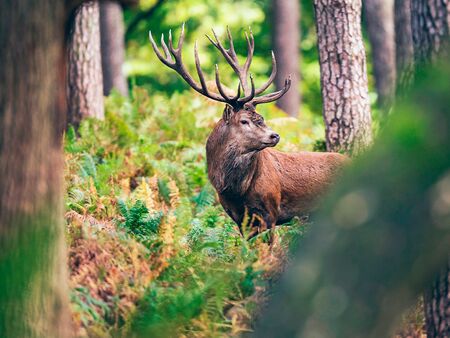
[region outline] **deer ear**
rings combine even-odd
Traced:
[[[234,112],[233,107],[227,104],[226,105],[223,114],[222,119],[228,124]]]

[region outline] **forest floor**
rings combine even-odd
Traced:
[[[216,193],[207,180],[204,147],[208,134],[221,114],[222,107],[208,103],[202,98],[179,94],[168,99],[160,96],[149,97],[144,89],[135,88],[130,101],[113,95],[107,101],[105,121],[85,120],[76,134],[72,129],[65,136],[66,186],[66,214],[72,311],[78,337],[132,336],[169,337],[229,337],[250,330],[260,308],[264,302],[266,287],[276,279],[288,261],[290,247],[296,244],[306,229],[295,220],[290,226],[277,229],[275,243],[271,249],[266,242],[267,234],[262,234],[250,242],[243,240],[236,225],[226,215],[217,200]],[[289,151],[312,148],[315,140],[321,138],[320,117],[304,116],[301,127],[298,120],[284,117],[275,107],[265,111],[268,124],[282,135],[281,149]]]
[[[147,91],[135,87],[130,100],[113,95],[107,99],[105,121],[85,120],[77,132],[68,130],[65,139],[66,222],[71,295],[71,306],[77,337],[231,337],[250,330],[265,303],[268,286],[275,282],[289,261],[289,249],[300,244],[307,227],[297,220],[276,230],[274,245],[270,248],[264,233],[250,241],[244,240],[237,227],[225,213],[207,179],[205,157],[205,143],[208,135],[221,113],[221,107],[189,94],[176,94],[169,99],[159,95],[148,96]],[[289,118],[272,106],[263,111],[268,125],[282,135],[278,149],[286,151],[311,150],[324,138],[321,118],[304,112],[300,120]],[[422,337],[423,315],[419,304],[405,318],[403,328],[396,337]]]

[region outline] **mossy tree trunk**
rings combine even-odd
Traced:
[[[448,259],[450,238],[450,202],[448,198],[450,182],[450,158],[447,153],[450,146],[450,116],[447,111],[450,104],[450,66],[447,60],[435,68],[416,76],[415,88],[402,105],[396,107],[389,122],[382,131],[373,147],[355,161],[313,218],[314,222],[306,238],[302,241],[293,264],[267,307],[267,311],[253,336],[260,337],[294,337],[377,338],[391,335],[405,310],[412,305]]]
[[[421,68],[430,63],[435,63],[438,59],[442,58],[448,61],[450,56],[449,50],[450,44],[450,2],[439,0],[411,0],[411,19],[415,66]],[[428,337],[450,337],[450,261],[440,272],[435,282],[429,287],[425,293],[424,302],[426,325],[426,329]]]
[[[356,154],[365,149],[372,141],[370,103],[369,105],[365,50],[361,33],[361,0],[314,0],[321,78],[321,86],[323,102],[323,113],[326,129],[326,142],[327,150],[337,152],[341,151]]]
[[[284,87],[286,77],[290,74],[292,81],[290,90],[280,99],[277,102],[277,106],[291,116],[298,116],[301,98],[299,91],[300,76],[299,72],[300,52],[299,48],[300,38],[300,9],[298,0],[272,0],[273,18],[273,48],[277,59],[278,71],[275,80],[275,85],[278,90]]]
[[[122,7],[117,1],[102,1],[100,4],[100,22],[101,44],[101,53],[103,76],[103,91],[104,95],[109,95],[112,89],[116,89],[122,96],[128,96],[128,86],[126,78],[123,72],[123,66],[125,59],[125,50],[124,31],[123,12]]]
[[[100,46],[100,30],[99,5],[98,1],[87,1],[77,8],[74,16],[74,20],[70,34],[68,53],[68,123],[77,127],[83,118],[88,117],[104,118],[103,78],[102,73],[101,53]]]
[[[378,104],[385,113],[389,110],[393,102],[393,98],[395,94],[396,76],[395,45],[394,22],[394,4],[393,0],[364,0],[363,5],[366,25],[371,46],[373,69],[375,80],[375,84],[378,96]]]
[[[0,337],[70,337],[70,318],[67,305],[68,291],[66,276],[66,252],[64,242],[62,191],[62,131],[65,110],[64,33],[65,10],[63,1],[49,0],[0,1],[0,217]]]

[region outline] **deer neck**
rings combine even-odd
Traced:
[[[261,156],[260,152],[255,151],[242,154],[238,142],[230,142],[226,144],[220,142],[211,142],[211,136],[207,144],[207,157],[208,175],[211,182],[219,194],[234,195],[244,195],[250,187],[252,182],[257,175]]]

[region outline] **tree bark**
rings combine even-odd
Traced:
[[[395,27],[396,57],[397,85],[399,89],[407,87],[411,84],[411,77],[413,73],[414,61],[414,54],[411,24],[411,0],[395,0]]]
[[[5,337],[68,337],[70,333],[70,317],[68,311],[65,240],[64,240],[62,186],[63,162],[61,150],[62,144],[62,125],[65,109],[64,35],[65,13],[64,2],[53,0],[19,0],[0,2],[0,213],[0,336]]]
[[[104,119],[104,109],[103,86],[100,44],[99,5],[97,1],[87,1],[77,8],[74,18],[73,29],[70,35],[68,54],[68,122],[76,127],[80,124],[81,120],[86,117],[95,117],[100,119]]]
[[[412,32],[414,51],[414,59],[416,68],[421,68],[430,63],[434,63],[440,58],[449,59],[450,55],[449,41],[450,39],[450,2],[442,0],[411,0],[411,14]],[[424,303],[426,323],[426,329],[428,337],[450,337],[450,312],[449,289],[450,275],[450,260],[446,268],[441,272],[439,277],[434,283],[430,289],[425,292]]]
[[[443,0],[411,0],[411,20],[415,62],[418,67],[430,62],[433,63],[439,58],[441,53],[445,52],[447,57],[449,57],[449,41],[450,19],[450,2]]]
[[[447,60],[431,71],[417,76],[415,89],[403,104],[395,108],[395,112],[377,139],[377,143],[362,156],[355,160],[313,218],[314,223],[298,250],[296,258],[267,307],[267,311],[256,330],[254,336],[260,338],[268,337],[377,338],[391,335],[404,311],[411,306],[448,259],[450,238],[450,202],[448,198],[450,182],[450,158],[447,153],[450,146],[450,115],[447,110],[450,105],[450,66]]]
[[[394,19],[394,5],[393,0],[363,0],[365,18],[368,34],[371,45],[375,82],[376,88],[378,95],[378,104],[384,112],[387,112],[392,104],[395,92],[396,78]]]
[[[114,1],[102,1],[100,4],[100,22],[101,44],[101,53],[103,76],[103,94],[108,96],[114,87],[122,96],[128,96],[128,86],[127,81],[122,69],[125,59],[124,27],[123,18],[123,13],[121,5]]]
[[[425,312],[427,337],[450,337],[450,290],[449,286],[450,280],[450,259],[446,267],[442,270],[432,286],[425,293],[424,302],[425,300],[424,308]]]
[[[326,143],[328,151],[342,151],[357,154],[369,145],[372,141],[370,104],[369,103],[365,52],[361,32],[360,22],[361,14],[361,0],[314,0],[321,78],[321,86],[323,101],[323,113],[326,129]]]
[[[274,52],[277,59],[278,71],[275,79],[275,83],[277,90],[283,89],[286,77],[290,74],[292,80],[290,89],[282,98],[277,101],[277,106],[291,116],[298,116],[301,98],[299,91],[299,83],[300,79],[299,70],[299,63],[300,21],[300,10],[298,0],[273,0],[273,40]]]

